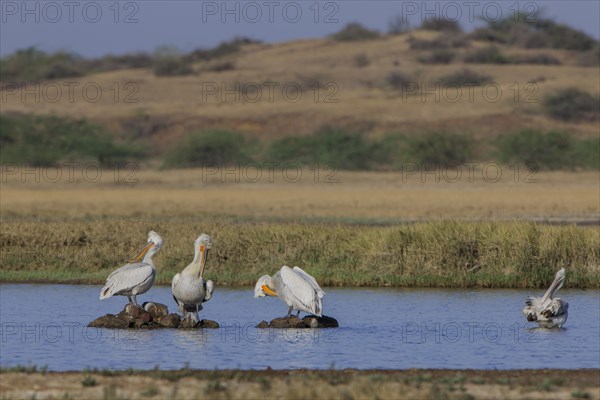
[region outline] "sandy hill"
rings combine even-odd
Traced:
[[[150,69],[122,70],[53,82],[45,82],[16,93],[3,92],[2,111],[48,113],[95,119],[138,136],[147,136],[159,143],[170,142],[189,130],[213,127],[236,129],[252,136],[267,138],[306,134],[325,124],[351,127],[377,136],[390,131],[410,133],[436,129],[470,133],[476,137],[492,137],[526,127],[566,130],[582,138],[598,134],[597,122],[564,123],[544,115],[541,103],[544,97],[562,88],[575,87],[597,95],[600,91],[600,78],[597,67],[580,67],[576,61],[576,52],[546,49],[533,50],[503,46],[497,46],[507,56],[545,54],[558,59],[561,65],[491,64],[464,64],[463,55],[490,44],[472,41],[468,47],[455,49],[456,59],[448,65],[433,65],[420,62],[419,58],[433,51],[410,49],[411,37],[423,40],[435,39],[441,33],[429,31],[415,31],[410,33],[357,42],[342,42],[329,39],[302,40],[276,44],[249,44],[236,53],[217,60],[195,63],[193,76],[156,77]],[[435,85],[437,79],[465,68],[489,76],[494,84],[472,88]],[[392,77],[413,81],[410,94],[392,86]],[[73,99],[69,97],[68,82],[72,82]]]

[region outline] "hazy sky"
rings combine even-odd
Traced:
[[[184,51],[210,47],[236,36],[246,36],[268,42],[277,42],[301,38],[321,37],[339,30],[348,22],[357,21],[370,28],[386,31],[391,18],[398,15],[417,27],[423,18],[442,16],[451,19],[458,19],[467,30],[480,23],[480,17],[485,16],[494,19],[512,15],[518,10],[528,13],[540,9],[548,16],[600,38],[600,2],[596,0],[586,1],[459,1],[330,1],[323,0],[271,1],[168,1],[162,0],[124,1],[106,0],[92,1],[62,0],[52,1],[14,1],[0,0],[0,54],[5,55],[21,48],[35,46],[46,51],[69,50],[88,57],[137,51],[152,51],[159,45],[173,45]]]

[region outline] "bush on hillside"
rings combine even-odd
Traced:
[[[165,157],[164,167],[173,168],[181,168],[202,167],[208,164],[224,165],[245,164],[253,161],[249,151],[251,144],[242,134],[236,132],[220,130],[212,130],[203,132],[195,132],[187,135],[168,151]]]
[[[373,145],[362,134],[348,131],[341,128],[323,127],[310,136],[286,137],[272,142],[268,149],[267,154],[269,161],[285,163],[293,162],[305,165],[312,165],[319,164],[323,166],[331,163],[336,169],[355,170],[369,169],[372,159]]]
[[[597,121],[600,116],[600,100],[599,96],[594,96],[588,93],[575,88],[568,88],[559,91],[551,95],[544,98],[543,105],[546,114],[552,118],[559,119],[565,121]]]
[[[31,165],[47,165],[58,162],[71,160],[84,161],[96,161],[103,165],[110,166],[136,160],[144,154],[141,147],[132,143],[118,143],[114,135],[101,126],[85,120],[78,120],[54,116],[41,116],[30,114],[0,114],[0,138],[2,162],[12,162]]]
[[[380,37],[379,32],[369,29],[358,23],[354,22],[348,24],[338,32],[330,36],[334,39],[340,41],[358,41],[376,39]]]

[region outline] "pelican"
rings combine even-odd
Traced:
[[[561,328],[566,321],[568,316],[568,303],[558,298],[553,297],[563,284],[565,279],[565,271],[563,267],[556,274],[554,280],[548,289],[542,297],[528,297],[526,301],[526,306],[523,310],[523,313],[530,322],[537,322],[540,327],[547,328]]]
[[[214,285],[211,280],[205,281],[203,277],[209,251],[212,245],[212,241],[210,236],[203,233],[196,240],[194,244],[195,254],[193,261],[180,273],[176,274],[172,281],[172,291],[173,297],[178,305],[179,310],[184,318],[191,317],[194,322],[198,322],[198,313],[202,308],[202,303],[208,301],[212,296],[214,289]]]
[[[257,298],[267,296],[277,296],[289,306],[286,318],[291,315],[292,310],[297,310],[297,317],[301,311],[307,312],[322,317],[322,299],[325,294],[320,287],[314,277],[310,275],[297,266],[292,269],[287,266],[283,266],[273,277],[266,275],[260,277],[255,286],[254,297]]]
[[[161,248],[163,241],[161,237],[154,231],[148,232],[148,244],[143,250],[128,263],[120,268],[112,272],[107,278],[105,286],[101,289],[100,296],[100,301],[115,295],[127,296],[130,303],[137,305],[136,296],[145,293],[152,287],[156,274],[156,270],[152,260],[153,255]]]

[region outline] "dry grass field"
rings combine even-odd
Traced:
[[[130,371],[120,372],[102,371],[55,373],[32,373],[3,371],[0,376],[0,396],[4,399],[100,399],[109,400],[126,398],[131,399],[257,399],[261,398],[312,399],[361,399],[365,398],[398,399],[501,399],[505,400],[526,399],[552,400],[581,399],[596,400],[600,398],[600,377],[597,370],[515,370],[511,371],[437,370],[413,370],[397,371],[375,370],[336,370],[310,371],[306,370],[214,371]]]
[[[444,220],[518,220],[575,222],[580,221],[598,221],[600,217],[600,172],[548,172],[532,174],[525,170],[518,171],[491,163],[488,170],[462,168],[460,178],[456,179],[456,170],[376,172],[321,171],[291,169],[286,172],[267,169],[201,169],[157,171],[148,169],[112,171],[69,171],[68,167],[31,170],[3,170],[2,193],[0,197],[0,215],[4,220],[12,218],[72,218],[83,217],[186,218],[197,221],[217,216],[276,221],[280,220],[348,222],[371,224],[386,224],[415,221]],[[502,177],[495,183],[497,172]]]

